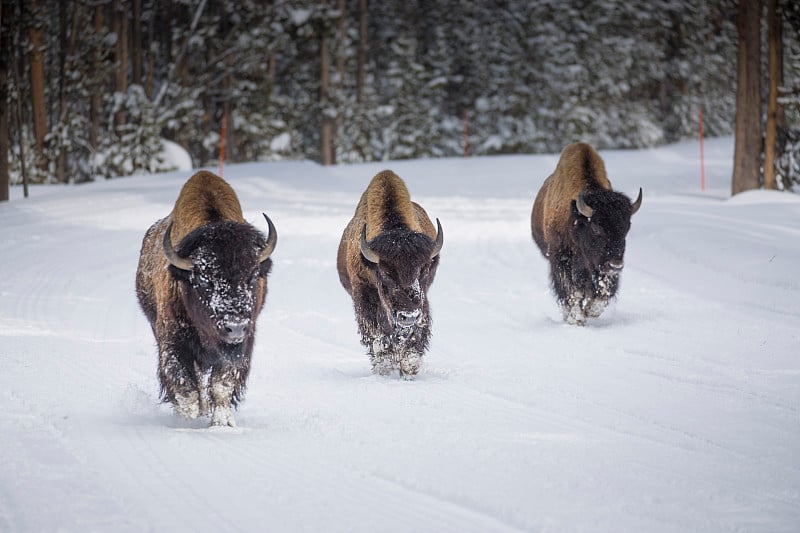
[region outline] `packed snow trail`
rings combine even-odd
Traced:
[[[601,152],[614,188],[633,196],[641,185],[645,199],[632,224],[618,302],[585,328],[564,325],[548,284],[547,265],[530,239],[530,210],[537,188],[555,166],[557,155],[407,161],[322,168],[310,163],[264,163],[226,166],[226,177],[240,197],[246,218],[257,225],[268,212],[280,234],[266,305],[259,322],[247,397],[237,413],[237,429],[207,429],[207,419],[187,423],[158,401],[155,342],[134,296],[134,274],[144,230],[169,211],[189,172],[115,179],[86,185],[34,187],[26,201],[16,189],[0,213],[0,531],[233,531],[263,529],[285,531],[715,531],[795,531],[800,521],[800,363],[796,357],[800,333],[800,197],[761,190],[729,198],[731,138],[707,143],[707,192],[699,192],[697,148],[692,142],[649,150]],[[434,336],[420,376],[414,382],[373,376],[358,339],[350,299],[339,284],[335,263],[337,243],[364,187],[376,172],[389,167],[405,179],[413,198],[442,221],[445,237],[440,268],[430,293]]]

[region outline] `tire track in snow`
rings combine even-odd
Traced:
[[[91,442],[95,462],[103,465],[103,469],[109,479],[118,480],[116,489],[129,505],[147,522],[150,529],[165,530],[169,529],[203,531],[211,528],[222,531],[233,530],[214,508],[214,501],[209,499],[208,489],[216,486],[206,465],[208,458],[186,453],[176,462],[177,456],[170,443],[171,429],[148,426],[126,426],[104,428],[104,433]]]
[[[448,495],[439,493],[430,489],[423,489],[387,475],[372,472],[370,475],[392,486],[399,496],[398,500],[405,501],[408,495],[427,502],[436,501],[436,507],[440,509],[448,523],[444,524],[442,528],[437,530],[481,533],[486,531],[501,532],[521,532],[527,529],[512,524],[494,515],[491,511],[480,509],[482,506],[469,503],[462,503]],[[426,520],[420,520],[420,523],[429,524]],[[454,519],[457,517],[464,517],[459,520]],[[382,492],[387,492],[386,488]]]
[[[412,530],[421,523],[430,524],[447,523],[439,510],[431,509],[427,498],[414,498],[403,501],[403,513],[399,516],[392,516],[395,521],[390,525],[385,524],[382,510],[388,505],[386,497],[363,472],[307,455],[303,458],[302,467],[297,466],[297,457],[289,446],[283,445],[265,449],[248,441],[249,431],[240,436],[227,435],[214,431],[197,430],[191,432],[192,438],[205,441],[213,445],[214,453],[223,463],[229,458],[231,464],[241,468],[243,458],[247,466],[246,471],[240,472],[232,471],[223,473],[228,479],[228,486],[240,486],[243,490],[264,492],[279,485],[272,493],[277,493],[274,498],[287,507],[287,516],[282,519],[294,520],[290,524],[284,523],[282,527],[293,530],[316,529],[309,521],[306,527],[302,526],[308,512],[321,513],[330,508],[332,516],[345,510],[347,516],[364,515],[365,509],[376,510],[374,516],[360,516],[359,521],[367,520],[367,524],[350,523],[345,526],[334,521],[326,523],[329,530],[374,531],[376,527],[386,531],[405,531]],[[229,512],[238,507],[238,512],[228,513],[240,516],[242,525],[253,524],[253,510],[237,502],[229,502]],[[227,485],[216,478],[218,488]],[[313,492],[309,495],[309,487],[313,487]],[[332,508],[334,499],[336,508]]]
[[[39,409],[18,393],[7,391],[0,400],[0,429],[9,442],[0,449],[0,478],[9,483],[0,483],[0,491],[6,491],[3,487],[15,488],[3,499],[13,506],[0,514],[0,526],[5,521],[8,526],[4,531],[46,530],[105,530],[112,527],[118,531],[140,531],[142,525],[136,518],[132,519],[126,507],[107,481],[97,474],[92,463],[83,454],[83,449],[66,429],[64,420],[56,420],[51,412]],[[50,503],[47,512],[26,505],[27,500],[34,494]]]

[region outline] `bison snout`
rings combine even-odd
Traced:
[[[398,311],[396,314],[396,323],[398,326],[406,328],[415,325],[418,321],[421,315],[421,310],[415,310],[413,311]]]
[[[220,337],[221,337],[223,341],[229,344],[236,344],[242,342],[246,337],[249,321],[234,320],[230,320],[221,324],[219,328]]]
[[[607,268],[612,271],[617,272],[621,271],[623,269],[624,265],[624,261],[621,259],[617,260],[609,260],[606,264]]]

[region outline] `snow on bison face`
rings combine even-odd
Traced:
[[[266,217],[269,227],[269,238],[265,240],[262,234],[250,225],[227,221],[210,224],[194,230],[183,239],[176,249],[171,248],[170,234],[171,226],[165,231],[164,250],[171,266],[169,271],[181,283],[183,303],[192,324],[206,347],[225,345],[239,345],[253,336],[257,316],[263,302],[266,288],[265,279],[271,265],[269,257],[276,243],[276,233],[271,221]]]

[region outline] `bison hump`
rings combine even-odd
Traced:
[[[175,204],[171,216],[173,224],[172,236],[173,244],[180,242],[188,233],[201,226],[211,223],[225,221],[244,223],[241,206],[236,194],[229,184],[220,177],[208,171],[199,171],[190,178],[184,185]]]

